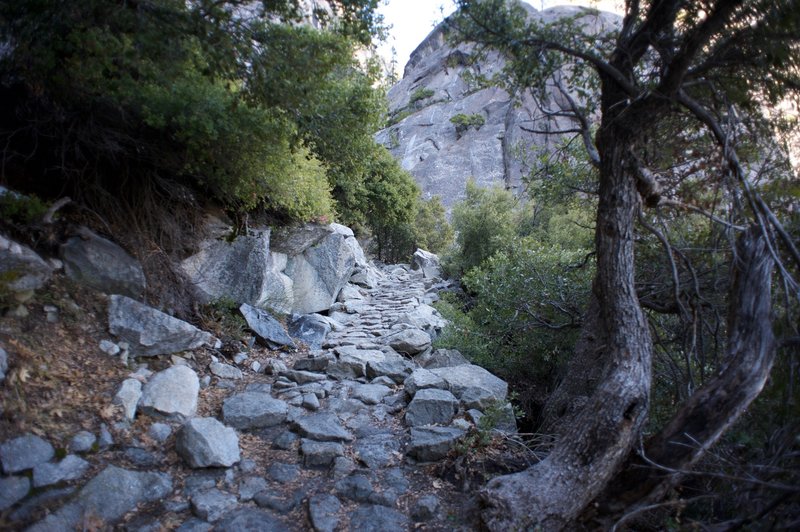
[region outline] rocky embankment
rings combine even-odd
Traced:
[[[506,402],[507,384],[454,351],[432,350],[431,341],[446,323],[430,305],[442,284],[434,256],[419,251],[414,266],[375,266],[362,261],[344,261],[346,278],[323,313],[287,315],[288,329],[262,308],[242,302],[240,310],[257,342],[226,358],[220,341],[212,335],[133,299],[139,285],[108,297],[108,337],[97,347],[132,369],[110,388],[115,392],[100,409],[115,404],[116,418],[98,431],[76,430],[67,441],[44,432],[4,435],[0,440],[0,511],[7,526],[38,531],[120,527],[126,530],[406,530],[423,526],[434,530],[469,527],[464,507],[466,496],[436,473],[436,464],[453,456],[460,441],[475,432],[476,423],[489,410],[497,430],[515,432],[513,412]],[[5,240],[5,252],[23,254],[44,272],[59,265],[34,258],[25,247]],[[320,238],[303,250],[306,262],[318,262]],[[14,365],[14,349],[2,350],[3,370]],[[322,233],[341,236],[342,229],[335,228]],[[207,276],[206,286],[221,286]],[[274,256],[266,268],[274,272]]]

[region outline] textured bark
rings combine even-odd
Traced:
[[[642,452],[633,454],[620,474],[616,476],[586,519],[604,528],[612,522],[644,505],[660,500],[681,478],[681,473],[689,469],[735,420],[761,391],[769,375],[774,359],[774,341],[770,320],[770,283],[774,262],[759,228],[752,228],[739,238],[734,267],[734,280],[731,291],[728,331],[729,335],[726,365],[717,376],[696,392],[687,403],[660,432],[647,441]]]
[[[594,285],[596,297],[600,303],[600,321],[605,332],[605,342],[597,356],[606,362],[600,383],[585,407],[571,422],[546,459],[526,471],[493,479],[481,493],[484,522],[492,531],[538,527],[544,530],[560,530],[570,524],[603,489],[629,453],[638,435],[646,415],[650,381],[652,346],[647,322],[638,301],[634,284],[634,222],[639,203],[635,177],[627,169],[631,167],[626,158],[631,141],[626,132],[610,126],[598,140],[605,148],[602,160],[596,235],[597,273]]]

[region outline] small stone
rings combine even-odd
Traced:
[[[138,447],[127,447],[124,452],[125,457],[133,464],[141,468],[152,468],[160,464],[161,458],[152,452],[146,450]]]
[[[233,356],[233,360],[235,364],[240,365],[246,360],[249,358],[248,354],[244,352],[239,352]]]
[[[304,416],[294,421],[293,425],[300,434],[308,438],[320,441],[352,441],[353,437],[341,424],[337,416],[330,412],[322,412],[320,413]]]
[[[2,462],[3,470],[6,474],[11,474],[34,468],[36,466],[42,463],[48,462],[54,456],[55,451],[51,444],[39,437],[32,434],[27,434],[22,436],[12,439],[0,444],[0,461]]]
[[[252,500],[256,494],[267,489],[268,485],[267,481],[263,478],[259,477],[245,477],[239,484],[239,497],[240,501],[245,502]]]
[[[251,364],[251,370],[255,373],[259,373],[262,369],[262,365],[259,361],[255,360],[253,360]]]
[[[315,372],[324,372],[330,362],[330,359],[326,357],[308,357],[310,358],[299,359],[294,363],[293,370],[299,370]]]
[[[33,486],[37,488],[52,485],[64,481],[74,480],[82,477],[89,467],[89,463],[75,455],[68,455],[64,459],[57,463],[42,463],[33,468]]]
[[[395,510],[379,505],[360,505],[355,511],[350,514],[350,529],[366,532],[407,532],[409,523],[407,517]]]
[[[114,445],[114,441],[113,437],[105,423],[102,423],[100,429],[99,437],[97,442],[99,449],[106,449]]]
[[[341,444],[333,442],[322,442],[305,439],[303,439],[300,447],[300,451],[303,456],[305,467],[328,467],[334,462],[335,458],[344,455],[344,450]]]
[[[439,500],[435,495],[425,495],[419,499],[412,509],[411,514],[412,519],[418,522],[431,520],[435,517],[440,505]]]
[[[288,431],[285,431],[280,434],[274,439],[272,444],[273,448],[283,450],[291,450],[295,442],[300,438],[292,432]]]
[[[360,400],[368,405],[374,405],[380,403],[385,396],[392,392],[389,387],[379,384],[359,384],[353,388],[353,397]]]
[[[240,460],[239,441],[235,429],[225,426],[214,418],[194,418],[184,424],[178,432],[176,443],[176,450],[192,468],[215,467],[230,467]]]
[[[309,410],[315,411],[320,408],[320,403],[318,398],[316,394],[312,393],[307,393],[302,395],[302,406]]]
[[[263,491],[255,495],[254,500],[258,506],[270,509],[282,514],[287,514],[300,504],[303,498],[303,492],[299,491],[292,494],[286,498],[272,494],[266,491]]]
[[[418,390],[431,388],[442,389],[447,389],[447,384],[443,378],[429,370],[424,368],[416,368],[405,380],[403,384],[406,393],[409,397],[413,397]]]
[[[300,471],[299,466],[292,464],[288,464],[276,462],[269,466],[266,471],[267,475],[273,480],[282,484],[288,483],[292,481],[296,478]]]
[[[209,367],[211,373],[222,379],[231,379],[235,380],[242,379],[243,377],[242,371],[234,366],[218,362],[212,362]]]
[[[3,512],[25,497],[30,490],[30,480],[26,477],[12,477],[0,478],[0,512]]]
[[[316,495],[309,498],[308,507],[311,524],[316,532],[334,532],[337,528],[339,521],[338,513],[341,508],[341,504],[338,498],[333,495]]]
[[[339,456],[334,459],[333,466],[331,470],[331,474],[334,479],[340,479],[349,475],[356,470],[356,464],[349,458],[343,456]]]
[[[115,343],[111,341],[105,339],[100,341],[99,346],[102,351],[110,356],[114,356],[118,354],[121,350],[119,346]]]
[[[113,403],[122,406],[125,418],[131,422],[135,417],[138,403],[142,395],[142,385],[140,381],[135,379],[126,379],[122,384],[114,399]]]
[[[383,375],[373,379],[370,383],[371,384],[378,384],[388,386],[394,386],[396,383],[389,377],[385,375]]]
[[[272,358],[274,359],[269,359],[264,363],[265,369],[265,373],[269,375],[277,375],[283,372],[288,370],[288,368],[284,362],[280,360]]]
[[[287,370],[280,373],[280,375],[290,380],[299,384],[304,384],[314,382],[326,381],[327,377],[323,374],[316,373],[309,371],[291,370]]]
[[[156,441],[160,443],[164,443],[168,439],[172,433],[172,427],[168,425],[163,423],[155,422],[150,427],[148,431],[148,435]]]
[[[223,517],[217,524],[216,530],[228,532],[271,532],[287,530],[287,526],[271,514],[259,509],[248,507],[241,507],[230,512]]]
[[[96,436],[90,432],[84,430],[75,434],[71,440],[68,448],[73,452],[79,453],[83,453],[91,451],[97,440]]]
[[[355,474],[341,479],[335,483],[335,488],[337,495],[358,502],[369,502],[370,496],[374,493],[374,489],[369,479],[362,475]]]
[[[177,528],[175,532],[209,532],[213,529],[213,525],[207,522],[194,517],[193,517],[181,523],[181,526]]]
[[[237,498],[233,495],[213,488],[206,491],[201,492],[192,498],[191,502],[193,513],[200,518],[213,523],[219,520],[229,511],[233,509],[237,506]]]

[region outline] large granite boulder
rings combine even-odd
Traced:
[[[428,279],[439,278],[443,277],[439,257],[435,254],[429,252],[418,248],[414,253],[412,257],[411,266],[412,270],[417,270],[422,272],[424,278]]]
[[[238,236],[231,241],[224,236],[220,222],[216,221],[217,236],[201,243],[199,251],[182,262],[181,267],[197,289],[201,298],[207,301],[223,298],[263,308],[267,307],[281,313],[289,313],[293,305],[293,292],[291,279],[282,273],[286,265],[287,258],[284,254],[270,252],[270,229],[253,230],[249,234]]]
[[[70,238],[61,246],[60,253],[66,273],[72,279],[100,291],[111,294],[121,294],[136,298],[140,297],[146,289],[146,280],[140,263],[119,246],[83,227],[79,235]]]
[[[292,348],[296,348],[293,340],[286,332],[282,324],[270,315],[268,311],[254,307],[245,303],[241,305],[239,309],[246,321],[249,327],[264,343],[273,348],[284,346]]]
[[[352,274],[356,259],[352,246],[344,235],[333,232],[315,245],[305,250],[302,254],[289,257],[285,273],[293,280],[294,300],[293,313],[306,314],[328,310],[336,300],[340,290],[346,285]]]
[[[29,248],[5,237],[0,234],[0,287],[15,292],[26,292],[38,289],[46,283],[52,274],[52,268],[35,252]]]
[[[111,295],[109,307],[109,329],[111,333],[129,344],[131,354],[135,356],[153,356],[195,349],[203,345],[217,346],[219,341],[212,335],[197,328],[190,324],[122,295]]]

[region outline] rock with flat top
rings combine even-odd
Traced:
[[[184,424],[178,432],[176,440],[176,451],[192,468],[219,467],[230,467],[240,460],[239,440],[235,430],[224,425],[214,418],[194,418]]]
[[[34,468],[38,465],[49,461],[55,454],[55,450],[51,444],[38,436],[31,434],[24,435],[4,442],[0,445],[0,460],[5,474],[11,474]]]
[[[199,382],[198,376],[190,367],[178,365],[166,369],[153,375],[143,388],[141,398],[138,405],[139,410],[147,414],[177,419],[188,419],[195,414],[198,406]]]

